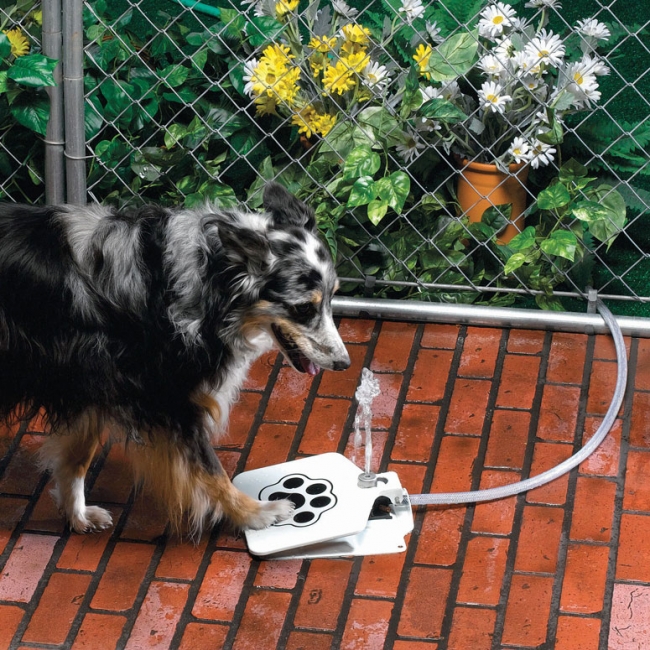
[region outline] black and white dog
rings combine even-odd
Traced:
[[[212,449],[214,430],[222,430],[251,362],[275,343],[295,370],[315,375],[320,368],[342,370],[349,366],[349,357],[332,319],[331,298],[337,283],[330,255],[317,236],[313,211],[278,184],[269,184],[264,192],[264,213],[212,209],[172,210],[150,206],[128,211],[99,206],[34,207],[6,204],[0,207],[0,416],[6,420],[31,418],[44,411],[51,432],[42,448],[43,460],[56,480],[55,498],[73,530],[80,532],[104,528],[113,523],[107,510],[84,503],[84,479],[104,428],[124,439],[138,480],[162,500],[175,527],[188,524],[195,535],[224,516],[239,528],[262,528],[291,515],[291,501],[259,502],[234,489]]]

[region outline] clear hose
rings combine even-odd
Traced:
[[[576,453],[572,456],[553,468],[531,478],[512,484],[495,488],[465,492],[409,495],[410,505],[454,504],[479,502],[500,499],[518,494],[541,486],[560,477],[578,465],[597,449],[612,427],[622,404],[626,388],[627,376],[627,359],[625,345],[620,328],[615,318],[610,311],[599,299],[596,308],[608,327],[614,340],[617,358],[617,379],[613,398],[602,422],[594,436]]]

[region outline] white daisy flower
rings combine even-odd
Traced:
[[[435,20],[433,23],[426,21],[425,27],[430,39],[434,42],[441,42],[445,39],[440,36],[440,29],[437,25],[437,23]]]
[[[503,114],[506,108],[506,105],[512,101],[512,97],[509,95],[503,94],[503,89],[500,85],[493,81],[486,81],[478,92],[479,97],[482,109]]]
[[[461,91],[458,82],[454,80],[447,82],[442,84],[441,91],[442,97],[448,101],[453,101],[461,95]]]
[[[410,24],[416,19],[420,17],[424,14],[425,10],[421,0],[402,0],[402,6],[399,10],[400,13],[404,12],[407,23]]]
[[[520,79],[521,84],[529,91],[533,92],[541,88],[546,89],[545,85],[542,85],[542,80],[538,76],[531,74],[525,74]]]
[[[404,139],[402,144],[397,145],[396,150],[405,162],[410,163],[419,157],[421,151],[425,148],[425,144],[417,134],[411,131],[403,133]]]
[[[606,25],[593,18],[590,19],[580,20],[577,21],[578,31],[586,36],[594,38],[597,40],[608,40],[611,35],[610,31]]]
[[[524,31],[528,25],[528,23],[524,18],[516,17],[511,20],[511,30],[519,32],[524,32]]]
[[[432,86],[425,87],[419,87],[423,103],[433,99],[437,99],[443,97],[441,88],[436,88]]]
[[[597,76],[602,76],[610,74],[610,68],[606,65],[602,59],[585,54],[582,60],[582,62],[588,72]]]
[[[440,121],[422,117],[419,121],[416,121],[416,128],[418,132],[427,132],[429,133],[441,130],[442,126]]]
[[[378,91],[383,91],[390,80],[386,66],[380,64],[376,62],[369,62],[362,71],[362,79],[367,86]]]
[[[568,66],[566,72],[567,84],[566,89],[575,96],[574,106],[578,108],[587,106],[600,100],[601,94],[598,88],[598,83],[595,74],[591,73],[582,61]]]
[[[487,54],[478,61],[478,67],[487,75],[497,78],[501,77],[506,73],[506,68],[498,57],[492,54]]]
[[[496,41],[496,45],[491,52],[503,62],[511,59],[515,56],[516,52],[514,45],[510,37],[504,37]]]
[[[516,52],[513,58],[513,63],[516,70],[523,75],[532,75],[530,74],[538,75],[542,73],[542,69],[539,60],[537,56],[531,56],[527,51],[519,51],[521,52]]]
[[[565,54],[565,47],[560,37],[552,32],[542,29],[536,37],[526,44],[524,51],[532,58],[537,58],[539,62],[556,67],[562,64]]]
[[[535,169],[541,166],[547,166],[552,162],[556,153],[556,149],[552,146],[535,139],[532,143],[530,153],[530,165]]]
[[[331,4],[334,12],[348,19],[352,18],[358,14],[358,10],[349,6],[344,0],[332,0]]]
[[[480,12],[481,19],[478,25],[479,35],[488,38],[493,39],[502,35],[505,29],[511,26],[513,17],[517,14],[512,7],[501,2],[497,2],[486,7]]]
[[[561,9],[561,4],[559,0],[529,0],[524,6],[527,8],[553,8],[557,10]]]
[[[244,88],[244,92],[248,94],[250,97],[254,97],[254,93],[253,90],[254,84],[252,80],[255,75],[255,69],[259,65],[259,61],[255,58],[252,58],[244,64],[244,74],[242,78],[246,83]]]
[[[512,142],[510,147],[507,152],[513,159],[515,163],[528,162],[531,158],[531,145],[522,137],[515,137]]]

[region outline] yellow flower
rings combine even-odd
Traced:
[[[327,53],[333,50],[337,42],[337,38],[324,36],[320,37],[316,36],[311,39],[308,45],[312,49],[317,52],[323,53]]]
[[[316,111],[312,105],[308,105],[292,116],[291,121],[292,125],[298,126],[298,130],[299,134],[305,134],[307,138],[310,138],[314,129],[312,122],[313,118],[317,115]]]
[[[421,75],[430,80],[431,76],[427,71],[428,63],[432,53],[432,49],[430,45],[420,44],[416,50],[416,52],[413,58],[419,67]]]
[[[355,73],[360,73],[367,66],[371,59],[364,49],[357,52],[346,56],[341,59],[346,66]]]
[[[317,51],[316,51],[309,57],[309,61],[313,76],[318,77],[320,73],[324,70],[325,66],[328,62],[327,56]]]
[[[267,95],[261,95],[255,99],[256,110],[257,114],[262,116],[272,114],[277,114],[276,107],[277,109],[277,103],[274,97],[271,97]]]
[[[32,12],[31,16],[35,23],[39,24],[37,25],[42,25],[42,10],[39,9]]]
[[[344,36],[347,41],[361,45],[364,45],[368,43],[371,34],[368,28],[363,27],[357,24],[351,23],[342,27],[342,29]]]
[[[282,19],[286,14],[294,11],[298,6],[300,0],[279,0],[275,5],[276,15],[278,19]]]
[[[295,58],[288,46],[280,45],[275,43],[265,48],[262,54],[261,62],[265,61],[271,66],[277,69],[288,66],[291,59]]]
[[[353,77],[353,71],[342,61],[338,61],[335,66],[329,65],[325,70],[323,81],[326,92],[335,92],[341,95],[345,92],[355,87],[356,83]]]
[[[312,124],[314,131],[318,133],[322,136],[326,136],[336,123],[336,115],[326,114],[317,114],[312,120]]]
[[[7,37],[11,46],[11,54],[15,57],[19,57],[28,54],[30,47],[28,39],[18,27],[10,30],[4,31],[4,33]]]

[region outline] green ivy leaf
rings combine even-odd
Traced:
[[[557,183],[542,191],[538,196],[537,201],[538,207],[543,210],[552,210],[566,205],[571,201],[571,197],[565,186],[561,183]]]
[[[427,70],[433,80],[442,82],[452,80],[469,72],[475,62],[479,43],[478,32],[474,31],[457,33],[446,40],[432,53],[428,61]]]
[[[252,16],[246,25],[245,30],[248,36],[248,42],[255,48],[259,47],[267,43],[275,40],[284,26],[273,17],[267,16]]]
[[[45,135],[49,118],[49,99],[40,97],[35,100],[30,98],[29,103],[20,101],[16,101],[11,107],[11,113],[14,119],[20,124],[41,135]]]
[[[443,98],[434,98],[423,104],[420,110],[420,114],[424,117],[437,120],[444,123],[451,124],[456,124],[469,118],[465,113],[449,101]]]
[[[394,209],[397,214],[401,213],[410,189],[410,178],[405,172],[397,171],[392,173],[387,177],[381,178],[375,182],[374,187],[376,195],[381,199],[386,201],[390,207]]]
[[[492,206],[485,210],[481,218],[481,222],[492,228],[495,233],[498,233],[506,227],[510,221],[510,217],[512,209],[512,204],[500,204],[502,205]]]
[[[11,53],[11,44],[7,36],[2,32],[0,32],[0,59],[8,57]]]
[[[356,180],[351,189],[350,196],[347,202],[347,207],[354,207],[367,204],[374,199],[377,195],[375,188],[375,184],[371,176],[362,176]]]
[[[186,81],[191,69],[179,64],[168,66],[163,69],[158,71],[158,74],[168,87],[174,88],[182,85]]]
[[[535,297],[535,301],[540,308],[545,310],[554,311],[564,311],[565,309],[560,299],[554,296],[550,296],[545,294],[537,294]]]
[[[573,263],[578,243],[575,233],[569,230],[556,230],[545,240],[540,243],[540,247],[545,253],[567,259]]]
[[[30,54],[16,59],[13,64],[9,69],[7,73],[8,78],[24,86],[35,87],[56,86],[53,73],[58,61],[40,54]]]
[[[605,216],[607,211],[603,209],[600,204],[594,201],[588,201],[584,200],[577,203],[573,208],[571,212],[573,216],[581,221],[589,223]]]
[[[511,239],[507,246],[514,251],[519,251],[526,250],[535,246],[536,238],[535,228],[532,226],[528,226],[521,232]]]
[[[504,274],[509,275],[519,268],[524,264],[526,260],[526,256],[522,253],[514,253],[507,261],[504,267]]]
[[[567,184],[579,178],[583,178],[587,176],[588,172],[587,168],[576,160],[572,158],[561,166],[559,176],[560,182]]]
[[[373,200],[368,204],[367,213],[369,219],[375,226],[379,224],[387,212],[389,206],[387,201],[383,200]]]
[[[381,165],[381,160],[378,154],[374,152],[366,144],[353,149],[347,157],[344,164],[343,179],[355,179],[364,176],[373,176],[379,169]]]
[[[0,94],[4,94],[7,90],[7,71],[0,71]]]
[[[104,110],[96,94],[92,94],[87,99],[85,103],[84,119],[85,133],[85,137],[87,141],[95,137],[100,130],[104,122],[102,115]]]

